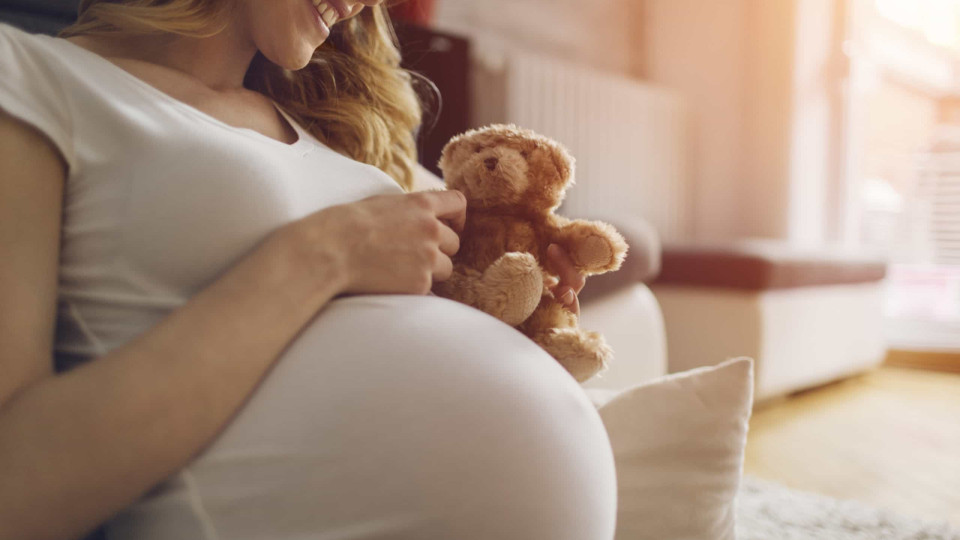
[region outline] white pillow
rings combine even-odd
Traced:
[[[615,397],[591,392],[608,432],[615,456],[618,484],[618,520],[616,538],[620,540],[734,540],[734,502],[742,473],[743,456],[752,404],[753,361],[747,357],[727,361],[716,366],[700,368],[664,377],[619,393]]]

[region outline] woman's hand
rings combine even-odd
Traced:
[[[458,232],[462,230],[465,219],[466,200],[462,193],[451,190],[373,197],[356,202],[324,209],[293,223],[295,249],[303,255],[302,260],[309,265],[333,265],[341,279],[341,293],[391,293],[424,294],[429,292],[434,281],[444,281],[452,272],[451,256],[459,250]]]
[[[557,299],[558,299],[579,317],[580,311],[578,296],[585,284],[586,277],[577,271],[568,253],[560,246],[552,243],[547,249],[548,269],[559,276],[559,282],[549,288]]]

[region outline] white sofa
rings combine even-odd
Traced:
[[[580,327],[601,332],[614,352],[614,359],[606,370],[583,384],[584,388],[619,390],[657,378],[667,373],[667,341],[663,316],[657,301],[650,289],[642,283],[635,283],[585,303],[581,309]]]

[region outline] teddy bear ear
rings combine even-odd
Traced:
[[[572,180],[574,165],[574,161],[571,155],[562,147],[557,147],[552,154],[553,161],[560,175],[560,177],[568,181]]]
[[[560,179],[572,184],[575,164],[574,158],[564,146],[555,140],[545,138],[544,141],[546,149],[554,166],[558,172]]]
[[[464,157],[460,151],[467,145],[483,144],[490,142],[491,133],[495,132],[498,126],[493,125],[483,127],[469,130],[463,133],[456,135],[449,140],[442,150],[438,166],[442,171],[446,172],[457,165]]]
[[[448,171],[456,151],[463,143],[464,139],[468,134],[469,132],[452,137],[442,149],[440,158],[437,165],[439,169],[445,173]]]

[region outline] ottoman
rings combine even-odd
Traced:
[[[755,399],[764,400],[841,378],[883,362],[886,350],[882,329],[882,281],[886,274],[886,263],[878,259],[839,251],[805,250],[774,242],[758,241],[716,246],[664,246],[661,273],[651,287],[663,313],[667,337],[668,371],[677,372],[739,356],[755,358]]]

